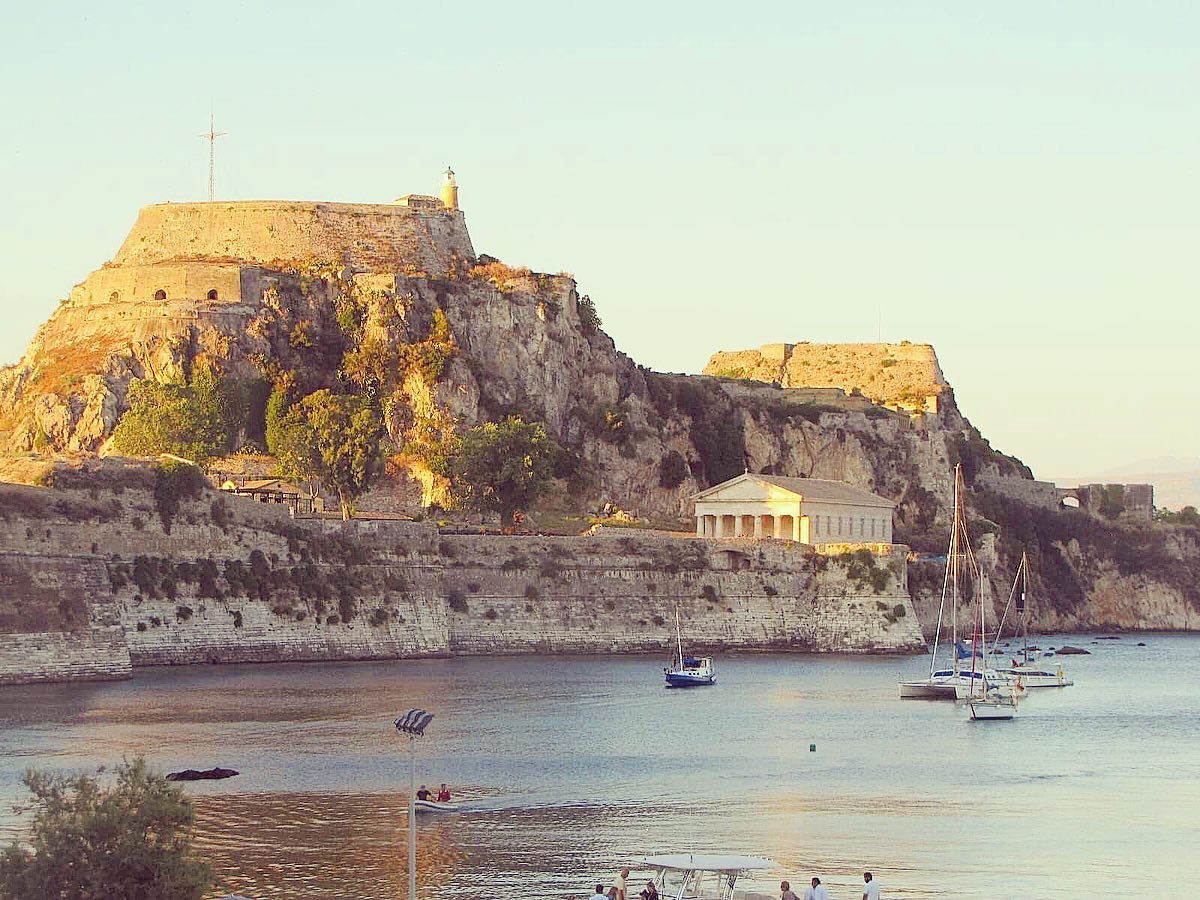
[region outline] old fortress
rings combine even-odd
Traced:
[[[444,276],[457,265],[473,263],[475,255],[462,210],[458,206],[458,187],[452,170],[446,171],[440,197],[407,194],[391,204],[359,204],[289,201],[232,201],[159,204],[145,207],[113,260],[91,275],[71,292],[69,303],[97,309],[97,315],[138,316],[152,302],[161,316],[192,316],[236,310],[238,304],[256,302],[279,270],[303,270],[325,263],[353,273],[386,271]]]

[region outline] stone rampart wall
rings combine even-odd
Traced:
[[[166,533],[146,490],[124,489],[119,512],[89,492],[6,486],[0,525],[0,547],[26,571],[44,573],[38,591],[56,586],[87,591],[90,613],[86,625],[31,634],[0,634],[0,681],[122,677],[132,666],[213,663],[398,658],[453,654],[660,652],[670,643],[677,603],[693,648],[789,649],[818,652],[910,652],[924,646],[905,589],[903,548],[882,547],[871,565],[888,574],[882,585],[811,549],[776,541],[720,541],[633,532],[582,537],[442,535],[430,524],[402,521],[291,520],[284,509],[207,491],[198,501],[184,503]],[[110,518],[73,521],[46,517],[47,509],[71,510],[77,519],[85,501]],[[246,573],[258,565],[265,589],[233,585],[227,572],[231,564]],[[216,572],[207,588],[195,573],[202,564]],[[320,600],[304,588],[316,580],[326,585]]]
[[[474,252],[461,210],[417,209],[395,204],[354,204],[289,201],[248,201],[152,205],[141,209],[137,221],[113,261],[117,266],[142,266],[177,259],[237,260],[262,265],[333,263],[374,270],[401,270],[410,265],[436,277],[446,275],[455,259],[474,260]]]

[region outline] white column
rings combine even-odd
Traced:
[[[703,537],[705,530],[705,517],[702,515],[696,515],[696,536]]]
[[[772,516],[773,524],[773,538],[778,539],[782,538],[781,531],[781,518],[778,514]]]
[[[799,542],[801,538],[801,524],[799,511],[798,509],[792,520],[793,530],[792,540],[795,542]]]
[[[754,518],[754,537],[760,540],[763,536],[763,516],[756,514]]]
[[[743,536],[743,517],[740,513],[735,515],[734,526],[734,537],[739,538]]]
[[[720,513],[714,516],[714,537],[719,538],[723,537],[723,517]]]

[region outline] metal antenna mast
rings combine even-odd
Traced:
[[[209,175],[208,186],[208,199],[210,203],[214,200],[215,188],[215,143],[216,139],[227,134],[223,132],[215,132],[215,125],[213,113],[210,111],[210,131],[197,136],[207,139],[210,145]]]

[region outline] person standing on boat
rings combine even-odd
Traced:
[[[789,881],[782,881],[780,885],[781,895],[780,900],[800,900],[791,889]]]
[[[869,871],[864,873],[864,888],[862,900],[880,900],[880,890],[879,883],[873,879],[873,874]]]
[[[446,783],[442,783],[441,787],[436,799],[440,803],[446,803],[450,802],[451,796]]]
[[[615,900],[627,900],[626,885],[626,880],[630,873],[629,867],[623,867],[612,883],[610,890],[610,895],[613,888],[616,890]]]
[[[432,798],[432,794],[423,783],[416,795],[418,800],[429,802]]]
[[[811,887],[805,889],[805,900],[829,900],[829,895],[827,889],[818,877],[811,878]]]

